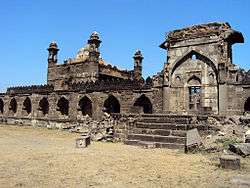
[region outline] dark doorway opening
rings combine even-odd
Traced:
[[[110,96],[105,100],[104,105],[104,109],[105,107],[104,111],[110,114],[111,113],[120,113],[120,104],[116,97],[115,97],[111,95],[112,96]]]
[[[79,102],[79,105],[81,112],[83,116],[88,115],[91,117],[92,117],[92,102],[88,97],[84,96]]]
[[[45,98],[42,98],[39,102],[39,109],[43,114],[44,115],[48,114],[49,110],[49,104],[48,99],[44,97]]]
[[[26,114],[30,114],[32,110],[32,108],[31,101],[29,97],[28,97],[24,100],[23,104],[24,108],[22,109],[24,110],[28,113]]]
[[[244,111],[246,112],[250,112],[250,96],[246,101],[244,105]]]
[[[61,97],[58,101],[57,105],[58,107],[58,109],[57,110],[61,112],[62,115],[68,115],[69,109],[69,102],[65,97]]]
[[[10,106],[9,110],[13,112],[15,114],[17,111],[17,103],[15,98],[12,98],[10,102]]]
[[[143,94],[144,95],[142,95],[135,101],[134,106],[139,107],[141,107],[143,111],[143,113],[146,113],[151,114],[152,112],[152,104],[149,98],[147,97]]]
[[[2,99],[0,99],[0,113],[3,114],[4,110],[4,103]]]

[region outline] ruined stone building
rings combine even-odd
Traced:
[[[39,86],[14,87],[8,88],[6,93],[0,93],[0,115],[5,121],[22,120],[26,123],[33,120],[45,122],[73,122],[80,121],[83,116],[88,115],[95,119],[101,118],[103,111],[116,114],[143,114],[180,115],[192,115],[196,114],[213,115],[241,115],[250,110],[250,71],[247,72],[232,63],[232,45],[236,43],[243,43],[244,39],[241,33],[232,29],[228,23],[212,23],[197,25],[169,32],[160,47],[166,51],[166,62],[163,69],[155,75],[144,80],[142,76],[143,55],[138,49],[133,56],[134,69],[127,71],[108,64],[101,58],[99,48],[101,41],[97,32],[92,33],[85,47],[81,48],[74,59],[68,59],[58,65],[57,56],[59,49],[56,43],[52,42],[49,46],[47,84]]]

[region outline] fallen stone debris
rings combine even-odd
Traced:
[[[186,143],[185,150],[186,152],[193,151],[199,149],[199,148],[202,144],[202,141],[198,131],[196,127],[195,129],[188,130],[187,132],[186,139]]]
[[[90,146],[90,136],[81,136],[81,137],[76,139],[76,148],[86,148],[89,144]]]
[[[114,140],[114,136],[113,119],[109,114],[105,113],[104,112],[102,119],[99,121],[94,120],[90,117],[88,115],[84,116],[81,120],[81,122],[71,126],[66,127],[63,129],[68,129],[70,132],[79,133],[82,137],[87,136],[89,136],[91,140],[96,141],[106,141],[113,142]]]
[[[228,155],[228,154],[226,155],[222,155],[220,158],[220,167],[223,168],[237,170],[235,169],[240,169],[240,158],[238,156],[232,155]]]
[[[250,143],[240,143],[238,144],[229,144],[229,150],[235,153],[244,157],[248,156],[249,154],[250,156]]]
[[[247,133],[249,129],[250,125],[250,124],[249,124],[245,122],[250,122],[250,121],[247,120],[250,119],[250,117],[236,116],[234,116],[230,117],[226,117],[223,119],[218,119],[215,117],[208,117],[208,124],[209,124],[211,128],[207,131],[201,135],[202,139],[202,143],[205,151],[210,152],[221,152],[228,149],[230,144],[231,145],[238,144],[248,141],[248,137]]]

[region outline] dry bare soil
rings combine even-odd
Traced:
[[[110,143],[92,142],[88,148],[84,149],[79,149],[75,148],[75,140],[78,135],[57,130],[49,130],[41,128],[27,127],[21,127],[2,125],[0,128],[0,187],[119,187],[197,187],[239,187],[231,181],[236,177],[249,177],[250,171],[250,158],[242,159],[242,170],[223,170],[218,167],[218,156],[215,154],[185,154],[181,151],[176,150],[158,149],[144,149],[137,147],[124,145],[120,143]]]

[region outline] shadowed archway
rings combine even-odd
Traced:
[[[47,98],[45,97],[43,97],[39,102],[39,109],[42,113],[44,115],[48,114],[49,110],[49,103]]]
[[[151,114],[153,110],[152,109],[152,104],[149,98],[147,97],[143,94],[144,95],[142,95],[138,98],[136,100],[133,106],[137,107],[141,107],[143,111],[143,113],[146,113]]]
[[[10,102],[10,106],[9,110],[15,114],[17,111],[17,103],[15,98],[12,98]]]
[[[104,102],[104,104],[105,112],[110,113],[120,113],[120,104],[116,97],[115,97],[112,95],[110,95]]]
[[[24,100],[23,105],[23,110],[24,110],[28,113],[26,114],[30,114],[32,110],[32,108],[31,101],[29,97],[28,97]]]
[[[65,97],[61,97],[58,101],[57,105],[58,107],[58,109],[57,110],[61,112],[62,115],[68,115],[69,109],[69,102]]]
[[[244,105],[244,112],[250,112],[250,96],[246,101]]]
[[[3,114],[4,110],[4,103],[2,99],[0,97],[0,114]]]
[[[88,115],[91,117],[92,117],[92,101],[86,96],[84,96],[79,102],[79,104],[78,104],[80,108],[80,110],[83,116]]]

